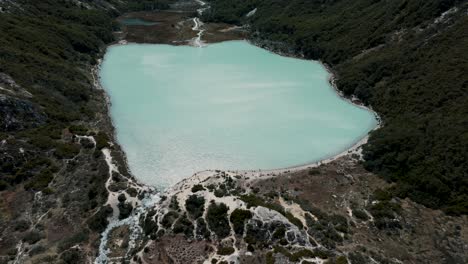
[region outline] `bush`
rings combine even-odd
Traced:
[[[34,177],[25,185],[25,189],[31,190],[30,189],[38,191],[43,190],[43,189],[48,187],[49,183],[53,180],[54,176],[52,171],[49,169],[43,169],[39,174]]]
[[[169,206],[170,209],[177,211],[180,209],[178,201],[176,196],[172,196],[171,199]]]
[[[229,209],[224,203],[219,204],[211,203],[208,208],[206,218],[208,225],[209,229],[217,235],[219,239],[227,237],[230,233],[230,228],[227,216],[227,213]]]
[[[269,251],[271,252],[267,252],[266,257],[266,264],[275,264],[275,258],[273,254],[273,252]]]
[[[193,193],[200,191],[202,191],[206,189],[202,186],[204,185],[198,184],[197,184],[193,186],[191,190]]]
[[[74,134],[81,135],[86,135],[88,131],[88,128],[82,125],[72,125],[69,127],[69,131]]]
[[[192,237],[194,228],[192,222],[188,219],[186,215],[183,215],[174,223],[173,230],[174,233],[183,233],[188,237]]]
[[[275,246],[274,248],[274,252],[283,254],[285,256],[291,261],[293,262],[297,262],[304,258],[313,258],[318,257],[322,259],[326,259],[330,256],[326,252],[318,250],[312,251],[307,249],[303,249],[296,252],[292,253],[285,248],[279,246]]]
[[[41,149],[46,150],[54,147],[55,143],[49,136],[42,135],[38,135],[31,138],[31,144]]]
[[[108,135],[105,133],[100,131],[100,133],[99,131],[95,137],[96,144],[96,148],[99,150],[104,148],[108,148],[110,147],[109,143],[110,139]]]
[[[245,210],[237,208],[232,212],[230,216],[230,220],[233,226],[234,230],[234,232],[238,235],[242,236],[244,232],[244,230],[245,222],[252,218],[252,214],[249,210]]]
[[[141,226],[142,226],[145,235],[147,235],[156,234],[158,230],[158,226],[157,224],[158,220],[157,216],[154,221],[153,218],[153,217],[156,213],[156,211],[153,210],[149,211],[142,222]]]
[[[290,222],[296,226],[300,229],[303,228],[303,225],[301,221],[289,212],[287,212],[286,211],[285,216],[289,221]]]
[[[336,264],[348,264],[348,261],[346,257],[344,256],[340,256],[336,258],[335,263]]]
[[[284,226],[281,226],[277,228],[272,235],[272,238],[275,239],[283,239],[285,237],[286,229]]]
[[[179,214],[177,212],[171,211],[167,213],[166,213],[163,218],[161,222],[161,225],[167,229],[171,227],[175,221],[179,216]]]
[[[348,233],[348,223],[347,218],[341,215],[335,214],[333,214],[330,218],[330,220],[337,231],[344,233]]]
[[[62,240],[58,246],[59,251],[63,251],[68,249],[80,243],[85,242],[89,239],[89,234],[88,232],[84,230],[80,230],[80,231],[76,233],[69,237]]]
[[[131,197],[135,197],[139,194],[138,193],[137,189],[136,189],[132,187],[128,188],[126,191]]]
[[[0,191],[6,190],[8,187],[9,186],[7,182],[3,180],[0,180]]]
[[[124,219],[130,216],[133,210],[133,206],[129,203],[124,202],[120,202],[118,205],[119,213],[119,219]]]
[[[371,205],[370,209],[369,209],[374,218],[387,218],[392,219],[396,217],[401,210],[401,206],[400,205],[390,201],[381,201]]]
[[[25,234],[23,241],[28,243],[30,244],[34,244],[43,238],[43,235],[37,231],[33,230]]]
[[[220,246],[217,251],[217,254],[220,255],[230,255],[234,253],[235,251],[236,250],[232,247],[226,247]]]
[[[366,221],[370,218],[369,217],[363,210],[355,209],[353,209],[352,212],[353,212],[353,216],[354,216],[359,219],[365,221]]]
[[[21,220],[17,220],[15,224],[15,231],[19,231],[22,232],[28,230],[30,226],[30,222],[24,219],[19,219]]]
[[[205,200],[204,197],[199,196],[195,195],[191,195],[187,198],[185,206],[187,211],[191,216],[193,219],[197,219],[199,217],[203,215],[204,211]]]
[[[90,229],[98,233],[102,233],[104,231],[108,224],[108,222],[107,218],[112,214],[113,210],[109,205],[100,208],[99,211],[87,220],[88,225]]]
[[[223,189],[224,185],[219,186],[221,187],[215,189],[214,194],[216,197],[220,198],[225,196],[228,195],[228,191],[224,188]]]
[[[57,143],[56,145],[56,149],[54,153],[58,158],[63,159],[68,159],[72,158],[77,155],[80,151],[80,149],[79,145],[67,143]]]
[[[260,206],[276,211],[284,215],[286,214],[283,207],[280,205],[273,203],[271,203],[265,202],[265,200],[253,194],[249,194],[247,195],[243,195],[239,198],[247,204],[247,208],[255,207]]]
[[[308,171],[308,175],[312,175],[310,176],[315,175],[319,175],[320,174],[320,170],[316,169],[312,169]]]
[[[33,247],[29,250],[28,254],[29,256],[33,256],[43,253],[41,252],[45,252],[46,248],[40,245],[37,245]]]
[[[84,255],[77,249],[71,249],[62,253],[60,257],[64,263],[71,264],[77,264],[84,263]]]
[[[198,218],[196,221],[196,233],[198,238],[207,239],[211,238],[210,237],[210,233],[205,222],[203,218]]]

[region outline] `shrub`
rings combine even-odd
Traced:
[[[146,216],[142,222],[141,227],[142,225],[143,230],[145,235],[148,235],[157,233],[158,229],[158,225],[157,224],[158,220],[157,216],[154,221],[153,218],[156,212],[157,211],[151,210]]]
[[[286,211],[285,216],[289,221],[290,222],[296,226],[301,229],[302,227],[303,229],[303,226],[302,221],[295,217],[292,213],[288,212],[287,213]]]
[[[25,185],[25,189],[32,189],[38,191],[48,187],[49,183],[53,180],[54,176],[52,171],[49,169],[43,169],[39,174],[34,177]]]
[[[77,155],[80,151],[80,149],[79,145],[68,143],[57,143],[56,145],[56,149],[54,153],[58,158],[63,159],[68,159],[72,158]]]
[[[197,237],[207,239],[210,237],[210,233],[208,229],[206,223],[203,218],[198,218],[196,221],[196,231]]]
[[[139,194],[138,193],[137,189],[136,189],[132,187],[128,188],[126,191],[131,197],[135,197]]]
[[[191,215],[193,219],[197,219],[199,217],[203,215],[204,211],[205,200],[204,197],[199,196],[195,195],[191,195],[187,198],[185,206],[187,211],[190,215]]]
[[[74,134],[82,135],[86,135],[88,131],[88,128],[82,125],[72,125],[69,127],[69,131]]]
[[[15,224],[15,231],[19,231],[22,232],[28,230],[30,226],[30,222],[24,219],[19,219],[21,220],[17,220]]]
[[[133,210],[133,206],[129,203],[124,202],[120,202],[118,205],[119,211],[119,219],[124,219],[128,217],[129,217]]]
[[[368,217],[367,213],[362,210],[357,209],[353,209],[353,216],[354,216],[359,219],[365,221],[366,221],[369,219],[369,215]]]
[[[286,229],[284,226],[281,226],[277,228],[272,235],[272,238],[275,239],[283,239],[285,237]]]
[[[230,255],[234,253],[235,251],[236,250],[232,247],[226,247],[220,246],[217,251],[217,254],[220,255]]]
[[[101,233],[104,231],[108,224],[108,222],[107,218],[112,214],[113,210],[109,205],[100,208],[99,211],[87,220],[88,225],[90,229],[96,232]]]
[[[46,249],[46,248],[40,245],[37,245],[33,247],[29,250],[28,255],[30,256],[34,256],[39,254],[45,251]]]
[[[266,257],[266,264],[275,264],[275,258],[273,254],[273,252],[269,251],[271,252],[267,252]]]
[[[43,238],[43,235],[37,231],[33,230],[25,234],[23,241],[28,243],[30,244],[34,244]]]
[[[101,131],[100,132],[99,131],[95,137],[96,145],[97,150],[98,149],[108,148],[110,147],[109,142],[110,141],[109,136],[105,133]]]
[[[163,218],[161,222],[161,225],[167,229],[171,227],[175,221],[179,216],[179,214],[177,212],[171,211],[167,213],[166,213]]]
[[[250,219],[252,218],[252,213],[248,210],[241,209],[237,208],[232,212],[230,216],[230,220],[233,225],[234,231],[237,235],[243,235],[244,231],[245,222]]]
[[[38,135],[31,138],[31,144],[32,144],[37,147],[44,150],[49,149],[53,147],[55,142],[48,136],[42,135]]]
[[[122,193],[118,195],[118,200],[121,204],[122,203],[126,201],[126,195]]]
[[[313,251],[306,249],[302,249],[296,252],[292,253],[285,248],[280,246],[275,246],[274,248],[274,252],[283,254],[285,256],[291,261],[293,262],[297,262],[303,258],[313,258],[318,257],[323,259],[327,259],[329,256],[329,254],[323,251],[317,250]]]
[[[8,188],[8,186],[9,186],[7,182],[3,180],[0,180],[0,191],[2,191]]]
[[[348,264],[348,261],[346,257],[344,256],[340,256],[336,258],[335,263],[336,264]]]
[[[173,230],[174,233],[183,233],[188,237],[192,237],[194,228],[192,222],[188,219],[186,215],[183,215],[174,223]]]
[[[219,204],[211,203],[208,208],[206,218],[208,225],[209,229],[217,235],[221,239],[227,237],[230,233],[230,228],[227,216],[227,213],[229,209],[224,203]]]
[[[308,175],[312,175],[310,176],[315,175],[319,175],[320,174],[320,170],[316,169],[312,169],[308,171]]]
[[[373,204],[370,208],[370,213],[376,218],[387,218],[391,219],[395,218],[398,213],[401,209],[400,205],[389,201],[383,201]]]
[[[193,193],[200,191],[202,191],[206,189],[202,186],[204,185],[198,184],[197,184],[193,186],[191,190]]]
[[[84,257],[78,249],[71,249],[62,253],[60,257],[64,263],[71,264],[77,264],[84,263]]]
[[[50,187],[45,187],[47,188],[42,189],[43,194],[48,195],[55,193],[55,190],[54,189]]]
[[[278,212],[284,215],[286,214],[283,207],[280,205],[273,203],[271,203],[265,202],[265,200],[253,194],[249,194],[247,195],[243,195],[239,198],[247,204],[247,208],[261,206]]]
[[[343,233],[348,233],[348,223],[346,217],[337,214],[333,214],[330,218],[330,220],[334,226],[335,229]]]
[[[171,199],[169,206],[170,209],[177,211],[180,209],[178,201],[176,196],[172,196]]]
[[[74,234],[73,235],[62,240],[58,246],[59,251],[63,251],[69,249],[69,248],[74,246],[77,244],[87,241],[89,238],[89,234],[88,232],[84,230],[80,230],[80,231]]]
[[[215,189],[214,194],[216,197],[220,198],[225,196],[228,195],[228,191],[224,188],[222,187],[225,185],[221,185],[220,187]]]
[[[364,255],[359,252],[350,252],[348,256],[349,259],[351,263],[356,264],[362,264],[369,263],[370,261],[370,259],[368,257]]]

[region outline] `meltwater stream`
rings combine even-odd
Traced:
[[[287,167],[325,159],[343,151],[365,136],[377,123],[372,113],[341,99],[335,92],[328,82],[329,75],[325,68],[318,62],[282,57],[239,40],[209,45],[203,48],[181,46],[134,44],[110,47],[101,66],[101,83],[112,99],[111,114],[116,128],[117,138],[126,153],[131,171],[142,182],[163,188],[175,183],[199,171],[210,169],[270,169]]]

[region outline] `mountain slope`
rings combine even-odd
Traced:
[[[283,1],[275,0],[250,0],[238,1],[214,0],[204,19],[208,21],[226,21],[248,25],[251,29],[253,40],[264,46],[313,59],[321,60],[330,66],[336,75],[338,88],[348,96],[354,95],[378,112],[382,116],[384,127],[371,134],[370,140],[364,150],[366,168],[398,184],[392,191],[397,195],[410,198],[429,207],[444,209],[447,213],[468,214],[468,174],[468,109],[466,105],[468,97],[468,30],[467,1],[445,0],[430,1],[408,0],[389,1],[367,0],[348,1],[344,0]],[[257,9],[254,15],[247,17],[247,12]]]
[[[128,175],[121,152],[117,145],[111,146],[113,130],[109,117],[104,93],[98,88],[92,73],[107,44],[115,40],[111,32],[117,28],[114,19],[119,13],[128,9],[143,9],[147,1],[79,1],[57,0],[34,1],[30,0],[0,0],[0,204],[0,263],[79,263],[92,262],[99,249],[99,234],[108,224],[107,217],[113,210],[105,205],[109,195],[108,188],[129,192],[135,195],[131,186],[123,183],[121,174]],[[121,181],[119,186],[107,187],[106,183],[110,182],[108,165],[102,150],[108,147],[121,173],[113,175],[113,179]]]

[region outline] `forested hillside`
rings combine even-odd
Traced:
[[[453,0],[397,0],[393,1],[365,0],[245,0],[239,1],[213,0],[203,19],[207,21],[222,21],[250,26],[251,39],[263,46],[304,56],[309,59],[320,60],[331,66],[338,79],[337,86],[348,96],[354,95],[378,112],[383,120],[383,128],[373,132],[364,150],[366,168],[397,184],[392,190],[395,195],[407,197],[432,208],[441,208],[451,214],[468,214],[468,208],[468,9],[467,1]],[[251,16],[245,15],[256,8],[256,12]]]
[[[63,150],[62,156],[56,151],[54,155],[64,159],[78,151],[75,146],[58,141],[62,129],[70,126],[72,122],[94,121],[97,110],[92,98],[100,93],[92,87],[94,81],[89,74],[91,66],[95,65],[106,44],[114,41],[112,33],[118,26],[114,19],[119,13],[129,9],[134,10],[167,6],[167,2],[155,1],[84,1],[80,3],[66,0],[54,0],[38,1],[20,0],[3,2],[0,17],[0,72],[9,76],[16,84],[26,89],[31,95],[31,113],[39,112],[40,126],[33,120],[22,120],[12,113],[11,120],[24,121],[20,129],[12,125],[5,125],[0,130],[0,138],[4,139],[15,133],[16,140],[24,140],[35,153],[25,165],[21,160],[2,157],[0,169],[0,190],[12,185],[29,181],[27,187],[40,190],[52,179],[51,175],[55,169],[50,160],[42,152],[49,153],[51,150]],[[6,93],[8,101],[12,104],[22,102],[22,98],[10,97],[12,93]]]
[[[74,263],[85,263],[90,256],[94,258],[98,249],[95,243],[100,237],[92,234],[107,226],[107,212],[102,205],[106,202],[108,194],[104,183],[109,176],[101,149],[107,145],[113,131],[107,118],[105,96],[96,86],[91,71],[103,53],[107,44],[114,41],[113,30],[119,29],[114,17],[127,10],[141,10],[167,7],[167,2],[157,1],[132,1],[12,0],[0,1],[0,263],[22,263],[27,256],[34,258],[39,254],[47,255],[30,263]],[[83,247],[74,247],[79,242]]]

